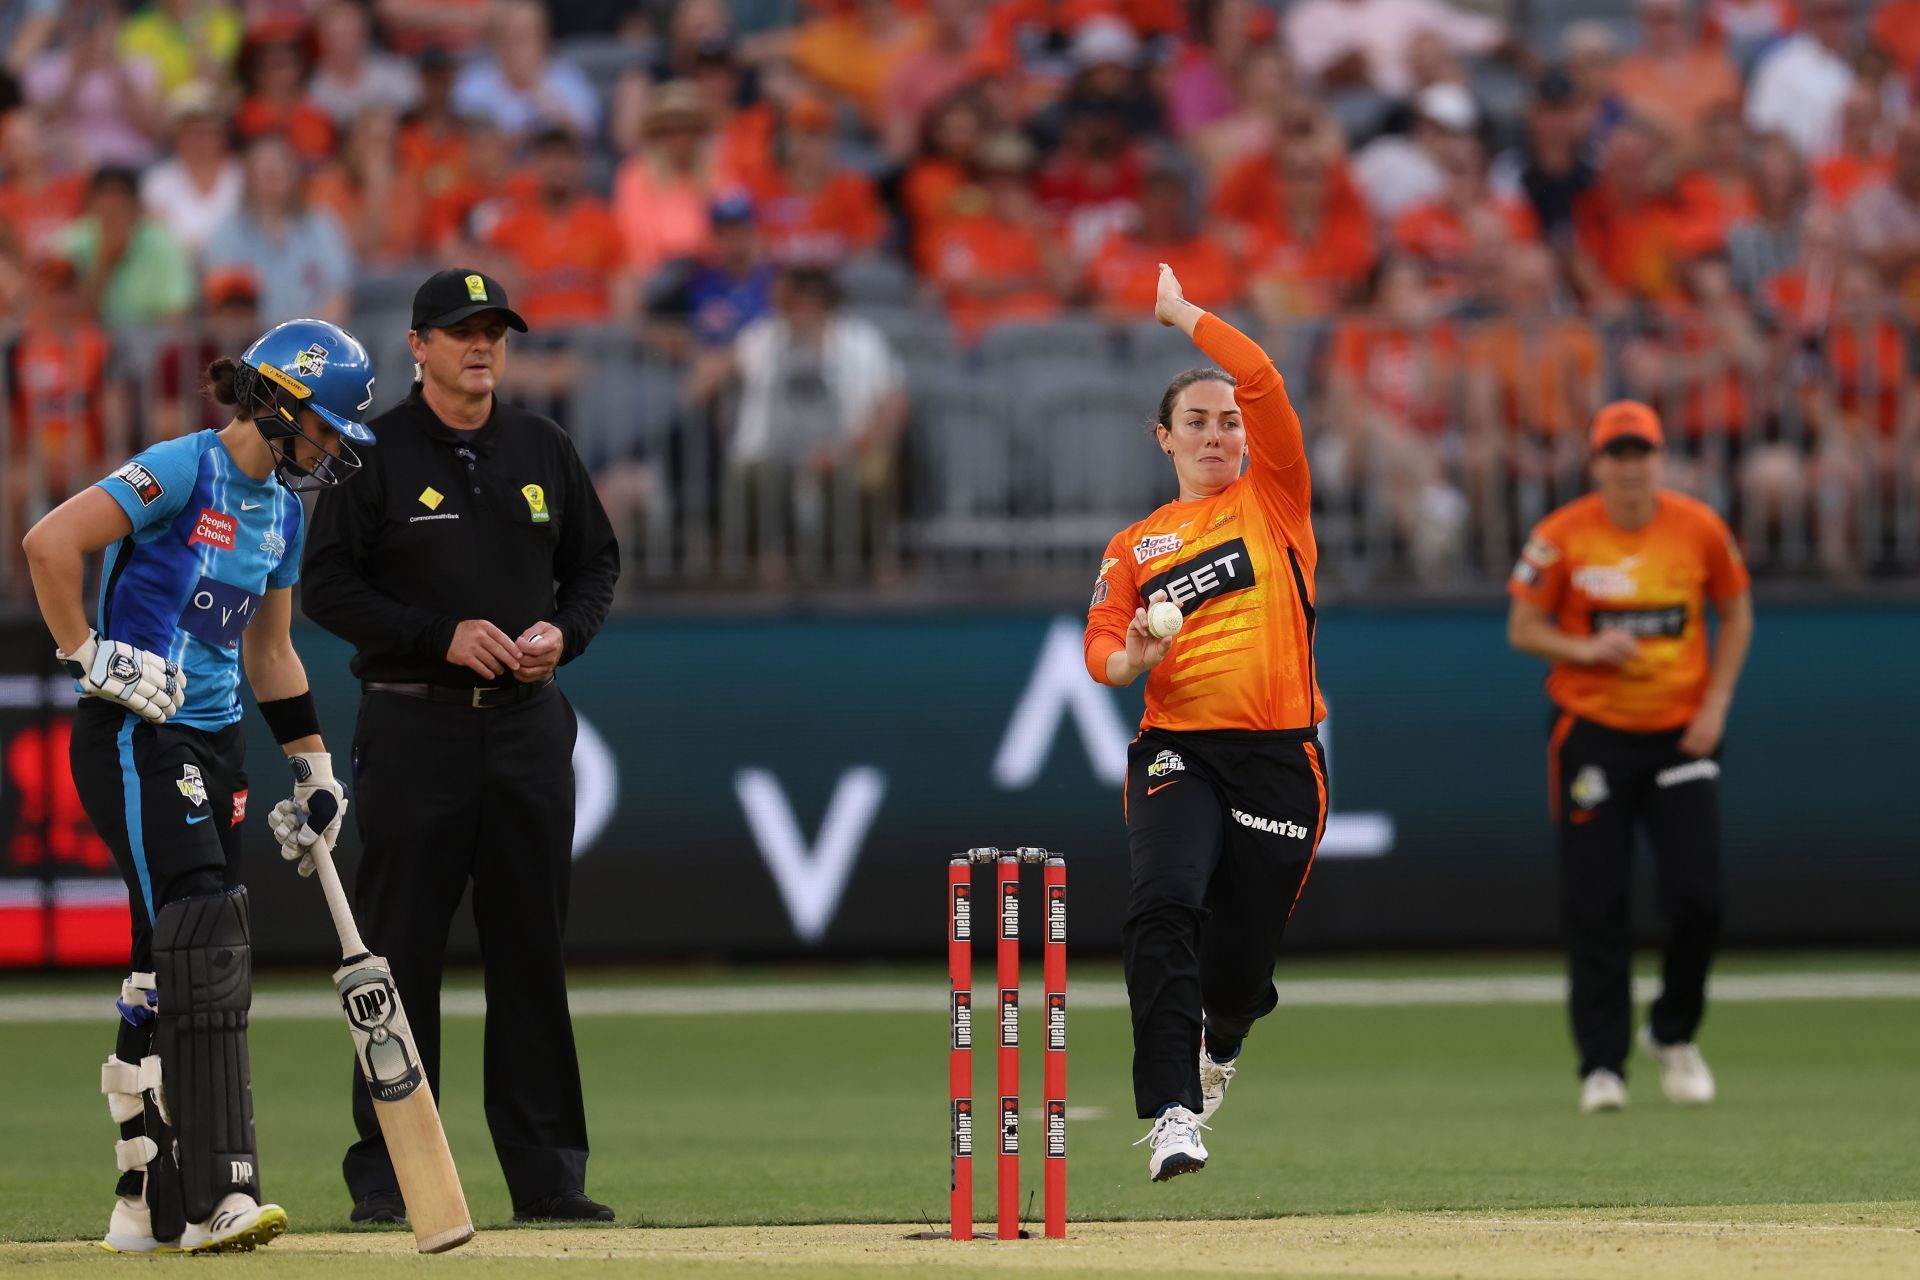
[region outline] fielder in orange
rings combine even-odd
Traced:
[[[1186,302],[1172,270],[1161,264],[1155,317],[1186,332],[1213,362],[1175,377],[1162,398],[1153,438],[1173,462],[1180,497],[1112,538],[1099,569],[1085,636],[1086,663],[1095,680],[1119,687],[1147,674],[1145,717],[1131,748],[1124,800],[1132,865],[1124,961],[1134,1028],[1134,1087],[1139,1117],[1153,1119],[1149,1173],[1155,1182],[1200,1169],[1208,1158],[1199,1127],[1220,1105],[1245,1035],[1278,1002],[1272,979],[1277,948],[1308,875],[1328,810],[1326,771],[1316,727],[1325,714],[1314,665],[1316,543],[1310,521],[1310,483],[1301,425],[1276,368],[1259,346],[1222,320]],[[1160,603],[1161,631],[1155,635],[1149,610]]]
[[[1548,754],[1549,799],[1556,830],[1570,973],[1570,1016],[1580,1057],[1582,1112],[1615,1111],[1626,1104],[1624,1081],[1632,1018],[1629,900],[1633,831],[1643,823],[1655,852],[1661,906],[1669,926],[1661,995],[1653,1003],[1639,1042],[1660,1064],[1663,1090],[1676,1104],[1702,1106],[1714,1097],[1714,1079],[1693,1041],[1704,1014],[1706,981],[1723,914],[1718,759],[1726,717],[1754,627],[1748,575],[1727,525],[1703,502],[1659,487],[1665,440],[1657,414],[1644,404],[1625,400],[1601,408],[1591,427],[1591,469],[1597,491],[1554,511],[1536,526],[1510,578],[1509,640],[1515,648],[1552,663],[1545,688],[1558,709]],[[1718,636],[1709,644],[1707,602],[1719,616]]]

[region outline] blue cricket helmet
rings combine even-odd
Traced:
[[[338,484],[360,468],[360,459],[347,443],[374,444],[375,434],[360,420],[372,404],[375,375],[371,357],[362,343],[338,325],[314,319],[295,319],[273,327],[250,345],[239,359],[251,376],[243,375],[238,386],[244,405],[251,405],[256,426],[270,442],[298,437],[319,446],[301,427],[300,410],[311,410],[338,432],[343,442],[337,455],[325,453],[310,471],[294,460],[290,446],[279,451],[277,465],[288,488],[299,490]]]

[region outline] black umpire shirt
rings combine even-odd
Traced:
[[[308,617],[356,646],[351,671],[362,680],[472,687],[487,683],[473,671],[445,659],[458,623],[485,618],[514,640],[536,622],[551,621],[564,633],[563,664],[582,654],[607,617],[619,568],[618,546],[609,520],[570,438],[552,421],[497,401],[486,424],[471,432],[449,428],[427,407],[418,384],[404,402],[368,423],[378,437],[360,474],[317,498],[302,564],[303,603]],[[508,672],[492,684],[511,688],[516,682]]]

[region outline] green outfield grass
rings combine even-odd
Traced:
[[[1721,1102],[1701,1112],[1679,1112],[1661,1099],[1651,1068],[1636,1062],[1627,1113],[1581,1118],[1562,1011],[1551,1004],[1284,1008],[1258,1028],[1209,1142],[1214,1159],[1204,1174],[1150,1186],[1128,1087],[1128,1023],[1123,1009],[1083,1009],[1071,1018],[1071,1207],[1079,1221],[1635,1206],[1768,1206],[1911,1201],[1920,1191],[1920,1109],[1912,1105],[1913,1064],[1920,1059],[1920,1011],[1910,999],[1721,1003],[1701,1039],[1721,1080]],[[576,1025],[594,1145],[588,1189],[617,1207],[623,1224],[656,1226],[937,1222],[946,1213],[945,1019],[938,1012],[581,1017]],[[0,1148],[0,1240],[43,1241],[97,1237],[109,1206],[113,1130],[96,1079],[114,1029],[101,1024],[0,1022],[0,1085],[7,1140]],[[300,1233],[345,1230],[349,1206],[337,1167],[351,1131],[345,1100],[351,1066],[344,1027],[328,1021],[257,1018],[253,1031],[254,1085],[264,1184]],[[442,1108],[478,1224],[502,1224],[512,1212],[486,1134],[480,1103],[480,1020],[450,1019]],[[1316,960],[1288,972],[1317,977],[1423,977],[1552,972],[1545,959]],[[1913,955],[1735,958],[1726,972],[1915,971]],[[944,986],[938,970],[865,967],[843,976]],[[84,983],[0,981],[0,998],[42,990],[74,995]],[[264,988],[326,991],[324,975],[275,974]],[[980,1217],[993,1209],[993,1160],[975,1161]],[[663,981],[632,973],[586,972],[581,987]],[[1026,1051],[1027,1116],[1037,1115],[1040,1053]],[[1117,980],[1112,965],[1079,965],[1077,980]],[[978,1053],[978,1097],[991,1093],[991,1053]],[[1029,1154],[1025,1185],[1037,1191],[1041,1161]],[[784,974],[764,969],[743,976],[778,983]],[[806,968],[809,984],[837,972]]]

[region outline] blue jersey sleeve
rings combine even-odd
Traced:
[[[267,585],[268,589],[279,589],[291,587],[299,581],[301,560],[306,536],[306,522],[304,509],[298,496],[283,491],[283,500],[288,510],[282,533],[286,548],[282,561],[268,574]]]
[[[183,511],[195,487],[203,446],[197,435],[162,442],[140,453],[97,484],[114,499],[130,519],[136,537],[145,531],[166,525]]]

